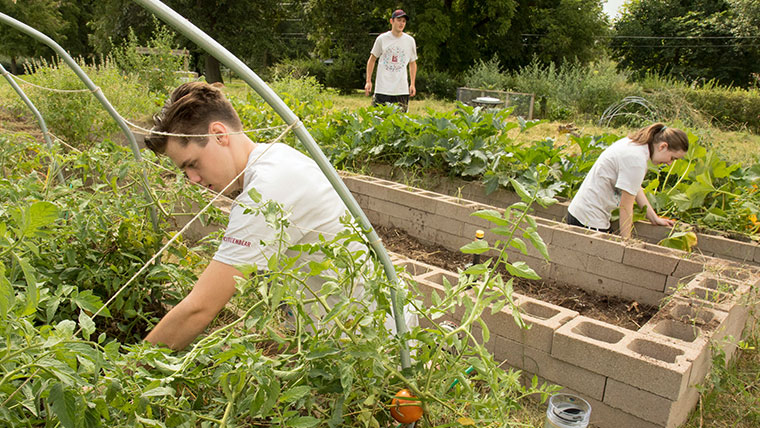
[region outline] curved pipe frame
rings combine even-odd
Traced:
[[[1,64],[0,65],[0,71],[11,86],[32,112],[36,118],[43,134],[48,149],[52,152],[53,146],[45,121],[41,114],[32,102],[26,95],[24,92]],[[63,184],[65,184],[65,180],[62,173],[58,167],[57,162],[53,158],[52,163],[53,168],[57,173],[57,179]]]
[[[158,0],[134,0],[139,4],[170,25],[206,52],[208,52],[238,75],[262,97],[288,125],[293,125],[294,133],[318,165],[357,221],[366,232],[369,243],[384,267],[385,274],[394,286],[390,290],[394,318],[398,335],[402,336],[408,332],[403,307],[399,301],[395,288],[402,286],[389,256],[376,232],[355,199],[309,133],[299,119],[269,86],[244,63],[220,44],[189,21]],[[411,367],[410,353],[407,342],[402,341],[401,361],[402,369]]]

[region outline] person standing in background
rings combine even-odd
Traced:
[[[377,61],[378,67],[375,84],[375,89],[372,106],[388,103],[394,103],[400,105],[404,111],[408,111],[409,98],[415,96],[416,92],[415,84],[417,69],[416,59],[417,61],[416,43],[413,37],[404,32],[408,17],[403,10],[399,9],[393,12],[390,19],[391,30],[378,36],[374,43],[366,68],[365,96],[369,96],[373,88],[372,75]],[[409,82],[407,78],[407,64],[409,69]]]

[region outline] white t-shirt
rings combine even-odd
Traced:
[[[417,60],[416,43],[413,37],[403,32],[400,37],[394,36],[390,30],[378,36],[374,43],[371,54],[378,58],[377,64],[377,71],[375,85],[375,93],[385,95],[409,95],[409,86],[407,78],[407,65]]]
[[[604,150],[592,167],[570,204],[568,212],[586,226],[601,229],[606,229],[610,227],[611,211],[620,205],[621,191],[625,191],[635,196],[640,189],[647,170],[647,162],[650,157],[649,149],[647,145],[636,144],[627,138],[623,138]]]
[[[268,258],[278,250],[273,247],[260,245],[261,241],[272,242],[276,231],[267,225],[262,215],[244,214],[246,207],[257,207],[247,192],[253,189],[260,193],[264,202],[269,200],[278,201],[289,214],[288,218],[291,224],[287,230],[291,245],[317,242],[320,234],[329,240],[344,229],[339,219],[347,212],[347,208],[315,162],[300,152],[282,143],[272,144],[258,144],[249,156],[244,177],[244,190],[236,199],[236,203],[231,211],[228,225],[222,242],[213,259],[233,266],[244,265],[255,265],[262,269],[266,269]],[[353,251],[367,249],[361,244],[353,241],[348,247]],[[319,259],[319,255],[305,255],[300,259],[305,262]],[[296,252],[288,250],[286,255],[295,256]]]
[[[243,213],[247,207],[258,207],[248,194],[252,188],[260,193],[262,203],[269,200],[278,201],[289,214],[290,225],[287,230],[291,245],[318,242],[320,233],[327,240],[331,240],[345,228],[339,219],[347,213],[347,208],[333,187],[314,161],[302,153],[285,144],[271,144],[258,144],[249,156],[244,177],[244,191],[235,199],[236,203],[231,211],[228,225],[221,243],[213,259],[234,266],[255,265],[260,269],[267,269],[267,259],[277,252],[277,247],[260,244],[274,241],[275,230],[267,225],[263,216]],[[322,261],[322,255],[318,253],[311,255],[305,253],[298,259],[302,266],[311,261]],[[318,277],[309,277],[307,282],[313,290],[320,290],[324,281]],[[359,242],[352,241],[346,247],[353,252],[362,251],[367,252],[366,246]],[[407,324],[410,328],[417,325],[417,317],[407,309]],[[361,299],[363,295],[363,284],[356,284],[353,297]],[[385,324],[388,329],[395,332],[395,325],[389,316]],[[341,299],[331,295],[326,301],[332,306]],[[296,256],[298,252],[286,249],[286,256]],[[325,313],[320,306],[317,314],[322,317]]]

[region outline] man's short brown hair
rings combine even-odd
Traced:
[[[209,124],[216,121],[222,122],[229,126],[232,131],[242,131],[242,125],[238,115],[229,101],[218,87],[202,82],[188,82],[175,89],[160,112],[153,116],[154,124],[152,131],[176,134],[194,134],[201,135],[208,134]],[[145,138],[145,145],[157,154],[164,154],[169,136],[152,133]],[[192,141],[204,147],[208,140],[208,137],[177,137],[182,145],[185,146]]]

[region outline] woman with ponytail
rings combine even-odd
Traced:
[[[646,209],[646,216],[652,224],[673,227],[674,221],[659,217],[649,203],[641,186],[647,170],[647,161],[651,160],[655,165],[670,164],[676,159],[682,158],[688,149],[688,138],[682,130],[670,128],[661,123],[656,123],[640,130],[614,143],[601,154],[587,175],[569,207],[566,220],[568,224],[611,233],[610,224],[611,211],[619,206],[621,236],[627,239],[631,237],[633,222],[633,202]]]

